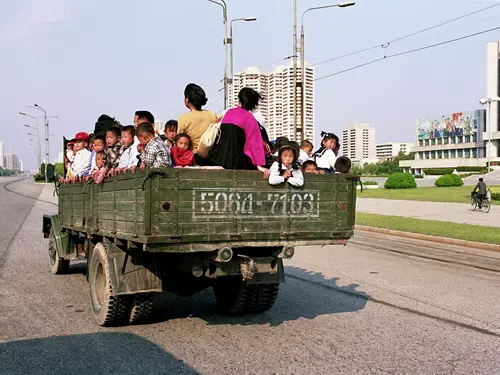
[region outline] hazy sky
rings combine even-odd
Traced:
[[[78,131],[91,131],[98,116],[103,113],[115,116],[124,124],[131,123],[136,109],[149,109],[160,120],[175,118],[186,110],[183,106],[183,89],[188,82],[195,82],[206,88],[212,110],[222,110],[220,86],[223,69],[223,33],[221,8],[206,0],[15,0],[0,0],[0,48],[3,52],[0,62],[0,138],[5,144],[5,152],[16,152],[28,168],[35,166],[35,158],[28,144],[24,123],[35,124],[31,119],[18,115],[19,110],[42,115],[28,108],[29,104],[37,103],[60,118],[51,122],[51,132],[56,135],[51,146],[51,160],[58,154],[61,136],[71,137]],[[486,42],[498,40],[500,32],[493,32],[460,42],[389,60],[316,82],[316,128],[338,132],[350,122],[367,122],[376,127],[377,141],[414,141],[414,119],[428,115],[480,108],[479,99],[485,95],[485,66]],[[306,61],[314,63],[384,42],[496,3],[491,1],[450,0],[359,0],[354,8],[335,8],[309,13],[306,18]],[[234,24],[234,47],[236,72],[248,66],[262,66],[292,54],[292,0],[227,0],[230,18],[257,16],[258,22]],[[391,54],[500,26],[500,6],[471,17],[390,45],[386,53]],[[315,77],[336,72],[382,56],[385,51],[381,48],[318,66]],[[298,0],[299,15],[308,7],[333,3],[326,0]]]

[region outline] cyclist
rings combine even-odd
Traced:
[[[479,180],[473,191],[472,190],[473,195],[477,193],[478,191],[477,198],[479,202],[478,208],[481,209],[483,200],[486,198],[487,193],[487,189],[486,184],[483,180],[483,178],[479,178]]]

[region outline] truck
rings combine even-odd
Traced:
[[[274,187],[257,171],[203,169],[199,168],[147,168],[143,170],[106,178],[100,185],[93,182],[64,184],[58,187],[58,213],[43,215],[43,233],[48,242],[50,269],[55,274],[67,273],[71,261],[86,259],[91,309],[95,321],[101,326],[114,326],[144,322],[152,315],[154,293],[168,292],[183,296],[190,296],[208,288],[213,288],[218,311],[232,315],[261,313],[271,308],[277,297],[280,284],[285,281],[283,260],[293,258],[296,246],[315,245],[344,245],[354,232],[357,177],[344,174],[315,175],[307,173],[303,187],[294,187],[286,183]]]

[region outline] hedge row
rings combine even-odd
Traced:
[[[487,167],[485,166],[464,166],[462,167],[458,167],[456,168],[457,172],[487,172]]]
[[[461,186],[464,184],[462,179],[460,176],[453,174],[445,174],[447,175],[443,175],[435,181],[435,185],[438,187],[446,187]]]
[[[499,201],[500,201],[500,193],[492,193],[492,200]]]
[[[429,175],[441,175],[452,174],[454,170],[454,168],[435,168],[431,169],[423,169],[424,174]]]

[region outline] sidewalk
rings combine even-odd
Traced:
[[[486,213],[479,211],[469,211],[468,204],[462,203],[445,203],[397,200],[366,198],[357,199],[357,212],[385,215],[398,216],[422,219],[469,224],[494,227],[500,227],[500,206],[492,206],[490,212]]]

